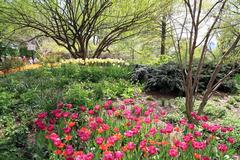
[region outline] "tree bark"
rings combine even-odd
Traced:
[[[166,26],[167,28],[166,18],[167,18],[165,14],[162,18],[161,25],[161,49],[160,54],[163,55],[165,54],[166,46]]]

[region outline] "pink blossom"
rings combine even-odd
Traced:
[[[173,126],[171,124],[167,124],[165,128],[166,128],[166,132],[169,133],[171,133],[173,130]]]
[[[126,99],[122,101],[126,104],[133,104],[134,103],[134,99],[130,98],[131,99]]]
[[[62,115],[65,119],[66,118],[70,116],[70,112],[63,112]]]
[[[140,149],[142,149],[146,147],[147,140],[142,140],[140,143]]]
[[[63,102],[59,102],[57,105],[57,108],[61,109],[64,105],[64,103]]]
[[[49,122],[50,124],[54,124],[55,123],[55,119],[50,119]]]
[[[151,119],[148,117],[144,119],[144,121],[146,124],[150,124],[151,123]]]
[[[108,130],[110,128],[108,124],[101,124],[102,129],[104,130]]]
[[[227,151],[228,149],[227,145],[223,144],[219,144],[218,146],[218,150],[221,152],[223,152],[223,153]]]
[[[107,110],[108,115],[111,116],[112,116],[114,112],[112,111],[114,110]]]
[[[234,128],[233,127],[229,127],[226,129],[230,132],[234,130]]]
[[[94,110],[90,110],[87,112],[91,115],[95,114],[94,113]]]
[[[204,122],[208,121],[208,118],[205,114],[203,117],[202,115],[202,119]]]
[[[95,121],[91,121],[88,123],[89,127],[93,130],[96,130],[98,126],[98,125]]]
[[[38,114],[37,117],[37,118],[42,119],[46,118],[48,114],[47,112],[42,112]]]
[[[187,143],[191,141],[193,138],[192,134],[189,133],[187,134],[183,137],[184,142],[188,142]]]
[[[96,117],[96,119],[95,119],[98,124],[99,124],[103,123],[103,119],[100,117]]]
[[[185,142],[179,142],[177,146],[177,147],[181,148],[184,152],[185,151],[188,149],[188,144]]]
[[[134,113],[137,115],[141,115],[142,110],[143,109],[137,106],[135,106],[134,109]]]
[[[101,106],[99,105],[95,105],[94,108],[94,110],[98,111],[99,109],[100,111]]]
[[[71,116],[72,121],[73,120],[78,118],[78,113],[73,113]]]
[[[165,116],[167,115],[167,112],[163,110],[161,110],[160,113],[160,115]]]
[[[187,124],[187,120],[185,118],[181,118],[183,119],[180,119],[179,123],[182,125],[186,125]]]
[[[109,100],[102,106],[106,109],[107,109],[112,105],[112,101],[110,100]]]
[[[92,160],[94,158],[94,154],[90,152],[86,154],[86,160]]]
[[[129,131],[124,132],[124,135],[127,137],[132,137],[134,135],[133,131],[129,130]]]
[[[121,160],[122,159],[124,155],[123,152],[119,151],[115,151],[117,152],[114,152],[114,156],[117,160]]]
[[[201,160],[211,160],[208,156],[204,156],[204,158],[203,156]]]
[[[70,109],[74,106],[72,104],[66,104],[66,108]]]
[[[77,132],[78,135],[82,141],[86,141],[90,138],[91,134],[91,132],[86,128],[84,127],[79,130]]]
[[[34,122],[37,127],[41,130],[46,130],[46,125],[42,122],[43,121],[39,119]]]
[[[54,129],[54,125],[52,124],[50,124],[47,129],[49,132],[53,131]]]
[[[202,142],[192,141],[192,146],[194,149],[198,149],[201,150],[205,149],[206,145],[206,142]]]
[[[229,137],[228,136],[227,141],[232,144],[235,143],[235,139],[231,137]]]
[[[150,112],[149,111],[145,111],[144,114],[145,116],[149,116],[150,114]]]
[[[194,124],[188,124],[188,128],[191,130],[195,129],[194,128]]]
[[[74,151],[73,146],[71,145],[67,145],[65,151],[68,156],[69,156],[73,155]]]
[[[114,160],[114,156],[112,152],[108,151],[107,151],[105,152],[104,153],[103,160]]]
[[[85,107],[81,105],[79,107],[82,112],[85,112],[86,111],[86,107]]]
[[[149,131],[149,134],[153,136],[157,133],[157,129],[154,127],[155,128],[151,128]]]
[[[157,148],[154,146],[149,146],[148,145],[147,150],[150,155],[153,155],[157,153]]]
[[[195,137],[199,137],[203,134],[201,132],[197,131],[195,131],[194,134]]]
[[[99,137],[97,139],[96,137],[96,142],[99,146],[100,145],[103,143],[104,139],[105,138]]]
[[[132,142],[129,142],[127,145],[128,150],[134,150],[135,146],[136,145]]]
[[[67,128],[63,128],[63,130],[65,134],[69,134],[71,132],[71,128],[69,127],[65,127]]]
[[[169,153],[169,156],[174,157],[176,157],[178,154],[178,150],[173,148],[171,148],[168,153]]]
[[[196,115],[196,112],[192,112],[190,113],[192,117],[196,117],[197,113]]]

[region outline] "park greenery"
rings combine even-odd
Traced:
[[[0,159],[13,160],[26,160],[30,159],[39,160],[47,159],[60,160],[106,160],[163,159],[170,160],[174,159],[183,160],[189,159],[210,160],[234,160],[240,158],[240,26],[240,0],[215,0],[211,1],[195,0],[92,0],[0,0]]]

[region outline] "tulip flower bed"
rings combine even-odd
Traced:
[[[47,146],[49,154],[49,159],[84,160],[116,160],[151,159],[155,160],[164,159],[173,159],[190,160],[195,159],[208,160],[217,158],[222,159],[227,156],[232,157],[237,151],[233,147],[236,141],[233,137],[234,128],[227,126],[222,126],[210,123],[207,116],[199,116],[194,113],[192,115],[198,123],[198,125],[191,124],[184,118],[180,119],[178,123],[174,124],[166,122],[166,118],[167,112],[160,107],[156,102],[149,101],[145,102],[137,103],[132,99],[127,99],[116,104],[109,100],[102,105],[97,105],[90,109],[80,105],[76,107],[71,104],[67,104],[59,103],[57,107],[49,113],[45,112],[39,113],[35,122],[38,131],[37,136],[37,142]]]

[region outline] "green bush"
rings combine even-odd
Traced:
[[[103,93],[104,97],[110,99],[114,99],[118,97],[127,98],[132,98],[136,95],[140,93],[141,93],[142,89],[141,85],[134,85],[130,82],[125,80],[116,80],[112,79],[108,81],[104,81],[102,82],[103,88]]]
[[[183,95],[184,91],[182,75],[182,73],[180,69],[177,64],[170,62],[171,63],[164,64],[156,68],[154,67],[143,66],[137,65],[134,70],[132,75],[132,79],[134,82],[138,82],[143,83],[146,90],[149,91],[155,91],[168,92],[173,93],[179,95]],[[207,64],[203,66],[203,68],[202,72],[200,76],[198,92],[202,92],[205,90],[215,66],[214,64]],[[237,90],[236,85],[236,81],[232,79],[234,77],[230,77],[230,79],[229,79],[219,86],[218,91],[229,93],[235,92]],[[231,71],[231,69],[236,66],[234,65],[229,64],[227,65],[223,65],[218,75],[217,76],[216,82],[224,77],[227,73]],[[194,66],[193,70],[196,71],[196,69]]]
[[[141,93],[142,89],[141,85],[135,85],[128,81],[122,79],[118,80],[108,79],[109,80],[104,80],[98,83],[89,82],[75,83],[71,85],[67,88],[66,92],[64,95],[64,101],[69,102],[74,102],[75,105],[80,105],[93,106],[95,101],[96,102],[103,99],[115,99],[119,97],[120,98],[132,98],[136,95]]]
[[[132,80],[136,82],[144,82],[145,89],[148,91],[153,91],[170,92],[179,94],[183,94],[183,81],[181,77],[181,71],[177,66],[175,63],[166,63],[168,64],[164,64],[157,68],[154,68],[142,66],[137,66],[134,71],[132,76]]]
[[[94,91],[86,86],[85,87],[85,83],[80,83],[78,84],[74,84],[69,86],[69,87],[64,95],[64,99],[65,101],[71,103],[69,102],[73,102],[77,105],[83,105],[87,106],[90,102],[90,101],[95,100],[95,97],[93,97],[94,95]]]

